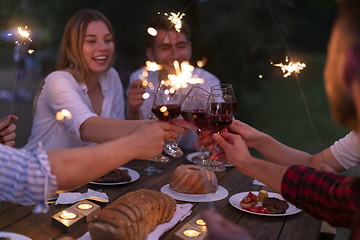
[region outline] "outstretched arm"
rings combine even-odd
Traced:
[[[86,183],[102,176],[108,172],[121,166],[133,159],[142,159],[147,160],[161,153],[164,143],[164,139],[168,138],[170,134],[172,124],[161,122],[154,122],[141,125],[133,131],[127,136],[108,142],[92,146],[76,148],[52,150],[48,151],[48,156],[52,172],[57,178],[58,190],[70,190],[78,187]],[[66,172],[64,172],[64,166],[66,166]]]

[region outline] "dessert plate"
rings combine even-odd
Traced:
[[[31,240],[31,239],[23,235],[18,234],[9,232],[0,232],[0,237],[9,238],[12,240]]]
[[[195,156],[200,154],[200,152],[195,152],[188,154],[186,157],[186,159],[190,162],[191,162],[191,158]],[[228,163],[223,165],[226,167],[232,167],[235,165]]]
[[[118,169],[124,170],[128,170],[129,176],[131,177],[131,181],[127,182],[108,182],[110,183],[102,182],[90,182],[91,184],[102,185],[116,185],[127,184],[136,181],[138,178],[139,180],[140,174],[138,172],[132,169],[124,167],[119,167]]]
[[[243,209],[240,205],[240,201],[250,192],[244,192],[233,195],[229,199],[229,203],[234,207],[242,211],[253,214],[258,215],[274,217],[275,216],[286,216],[295,214],[300,212],[302,210],[295,207],[295,206],[288,202],[289,206],[289,207],[286,211],[286,213],[280,214],[270,214],[258,213]],[[273,197],[277,198],[281,200],[285,200],[284,199],[281,195],[276,193],[268,192],[269,197]],[[251,191],[253,194],[258,195],[259,192],[257,191]],[[256,206],[260,206],[263,204],[260,202],[258,202]]]
[[[189,194],[179,193],[172,189],[169,184],[167,184],[162,187],[160,191],[163,193],[167,194],[177,200],[179,200],[189,202],[208,202],[217,201],[225,198],[228,196],[228,192],[224,187],[220,186],[219,186],[217,191],[215,192],[217,193],[199,194]]]

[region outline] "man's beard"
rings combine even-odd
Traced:
[[[343,92],[339,93],[334,97],[330,99],[330,103],[331,107],[332,115],[336,122],[340,125],[344,127],[349,128],[353,130],[358,130],[359,124],[359,123],[354,102],[350,95]]]

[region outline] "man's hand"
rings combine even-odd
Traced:
[[[16,134],[14,132],[16,128],[16,125],[11,122],[13,122],[18,120],[18,117],[13,115],[9,115],[0,120],[0,143],[5,145],[13,147],[15,146],[15,142],[14,139],[16,138]]]
[[[132,116],[137,116],[137,119],[139,119],[139,114],[140,108],[144,101],[143,96],[144,92],[145,94],[145,89],[146,88],[142,87],[142,81],[140,80],[134,80],[130,86],[128,94],[129,111],[129,115]],[[134,117],[127,117],[130,119],[134,119],[135,121]]]
[[[164,144],[166,139],[170,138],[171,127],[172,123],[154,121],[154,122],[142,124],[136,128],[131,132],[129,137],[133,139],[129,141],[129,144],[135,144],[134,148],[137,151],[132,151],[136,154],[134,158],[139,159],[147,160],[152,158],[156,156],[162,152]]]
[[[202,216],[203,219],[206,223],[207,230],[208,236],[204,239],[211,240],[251,240],[252,238],[251,236],[245,229],[235,225],[235,224],[222,217],[220,214],[213,210],[208,210],[204,212],[203,211]]]

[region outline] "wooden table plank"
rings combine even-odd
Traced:
[[[299,239],[318,239],[318,236],[321,222],[303,213],[285,217],[270,217],[260,216],[243,212],[235,208],[229,204],[229,198],[233,195],[237,193],[249,191],[257,191],[262,188],[267,188],[252,184],[253,179],[240,173],[235,167],[231,167],[223,172],[216,172],[219,184],[228,190],[229,194],[226,198],[212,203],[193,203],[192,214],[161,237],[162,240],[169,240],[173,239],[174,233],[184,225],[188,221],[198,214],[209,208],[214,208],[222,215],[234,223],[247,229],[255,239],[278,239],[282,240]],[[18,233],[29,237],[35,240],[59,239],[65,236],[71,236],[76,239],[82,236],[87,230],[87,225],[83,224],[68,234],[53,226],[51,222],[51,216],[72,205],[57,205],[51,204],[49,213],[43,214],[31,214],[33,207],[25,207],[9,203],[0,203],[0,230]],[[101,190],[108,195],[110,202],[114,200],[125,193],[141,189],[151,189],[160,191],[161,187],[169,183],[173,170],[178,166],[182,164],[190,164],[185,156],[190,152],[185,151],[185,155],[181,158],[177,159],[173,159],[168,163],[155,163],[155,166],[165,171],[160,175],[148,176],[141,174],[140,178],[136,181],[128,184],[109,186],[105,186],[88,184],[74,191],[84,193],[89,188],[96,190]],[[148,165],[148,161],[140,160],[133,160],[124,166],[130,168],[140,173]],[[105,203],[94,202],[102,207],[106,205]],[[179,203],[185,203],[181,201],[176,201]]]

